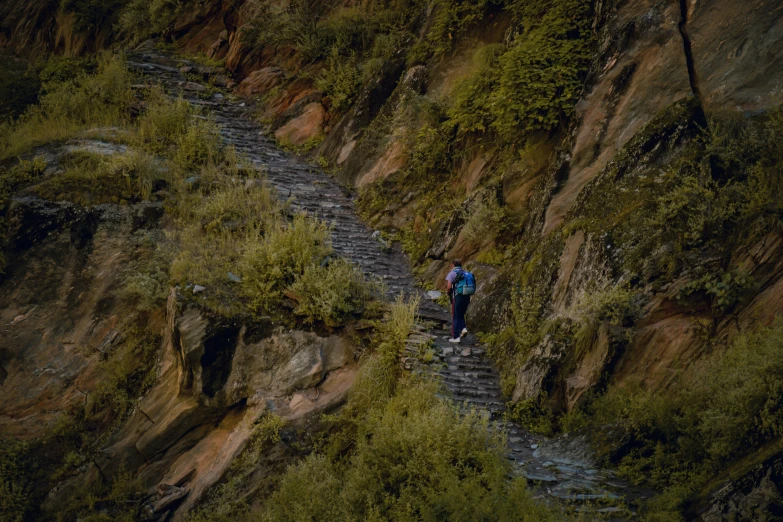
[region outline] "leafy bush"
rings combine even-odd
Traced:
[[[433,20],[425,37],[417,42],[411,50],[408,60],[410,64],[424,63],[432,56],[439,57],[451,50],[455,40],[474,24],[482,19],[487,9],[493,2],[486,0],[475,1],[467,0],[435,0],[432,4],[434,15]]]
[[[186,171],[219,163],[223,160],[223,143],[217,127],[211,122],[196,119],[192,120],[185,133],[179,136],[175,146],[176,151],[172,159],[173,163],[182,171]]]
[[[571,355],[577,360],[595,342],[601,322],[605,321],[617,326],[630,323],[637,312],[634,302],[636,293],[625,285],[606,286],[600,289],[592,285],[588,285],[581,293],[569,312],[577,325],[577,329],[574,335],[575,349]]]
[[[719,273],[711,273],[689,282],[677,294],[677,300],[684,303],[691,295],[703,292],[708,296],[710,301],[710,308],[714,317],[718,318],[722,316],[730,309],[756,285],[752,277],[740,270],[732,270]]]
[[[361,76],[354,55],[347,58],[340,57],[338,47],[333,47],[332,52],[326,62],[326,66],[316,81],[316,85],[329,96],[332,111],[343,112],[350,106],[359,87]]]
[[[728,348],[709,355],[702,364],[681,375],[678,386],[656,392],[630,388],[610,388],[606,395],[593,401],[570,427],[612,425],[615,429],[601,445],[610,448],[608,456],[630,477],[674,494],[675,505],[733,461],[750,453],[783,434],[783,350],[783,323],[779,320],[772,327],[741,335]]]
[[[261,312],[268,312],[274,309],[283,297],[283,293],[301,277],[309,267],[318,266],[332,250],[329,229],[322,223],[299,214],[290,225],[278,220],[266,232],[264,236],[250,242],[244,251],[240,262],[241,270],[244,278],[243,291],[249,300],[251,309]]]
[[[132,37],[134,41],[140,41],[156,34],[161,34],[165,32],[178,16],[193,0],[113,0],[127,3],[120,13],[117,24],[120,31]]]
[[[503,229],[506,213],[506,209],[499,204],[496,197],[489,196],[482,199],[471,209],[471,213],[463,226],[463,233],[470,242],[475,245],[484,245],[496,239],[501,233]]]
[[[192,106],[185,100],[181,98],[171,100],[161,91],[155,88],[149,96],[146,109],[137,121],[136,144],[152,153],[161,154],[167,153],[188,131],[191,125],[194,114]]]
[[[98,126],[111,126],[127,121],[129,115],[128,110],[132,97],[130,76],[121,57],[104,54],[99,57],[98,70],[95,75],[80,75],[75,80],[66,81],[55,86],[40,99],[39,105],[32,107],[21,116],[17,122],[0,125],[0,159],[9,158],[40,144],[72,136],[80,130]]]
[[[450,119],[464,133],[493,131],[504,141],[511,142],[533,131],[554,129],[570,117],[583,88],[583,83],[591,56],[593,36],[590,29],[590,3],[583,0],[559,0],[555,2],[527,1],[514,2],[508,6],[524,29],[514,39],[505,51],[499,46],[489,46],[476,54],[481,65],[455,88],[454,101],[448,112]]]
[[[313,454],[285,474],[277,491],[271,496],[255,519],[273,521],[302,520],[485,520],[489,521],[553,519],[544,507],[535,503],[526,490],[524,479],[508,479],[509,465],[504,456],[504,443],[476,413],[464,417],[446,401],[436,397],[437,387],[427,383],[412,383],[402,387],[394,397],[370,410],[359,422],[355,443],[349,454],[340,460],[321,454]]]
[[[336,324],[342,318],[352,312],[360,311],[364,305],[372,296],[369,285],[360,269],[355,267],[345,260],[339,260],[329,263],[325,266],[317,265],[306,266],[303,272],[290,287],[289,295],[293,295],[297,303],[294,313],[305,317],[308,322],[320,321],[329,324]]]
[[[124,272],[124,283],[118,292],[118,296],[132,303],[135,309],[144,312],[149,312],[162,306],[169,292],[169,273],[171,262],[171,254],[164,245],[162,234],[149,231],[137,231],[133,237],[134,253]]]

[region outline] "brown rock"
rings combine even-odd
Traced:
[[[305,106],[301,115],[291,120],[275,132],[275,136],[278,140],[298,146],[322,133],[326,112],[321,104],[316,101]]]
[[[660,111],[691,93],[682,39],[678,27],[680,16],[679,4],[675,2],[648,0],[624,3],[606,31],[605,54],[603,69],[584,100],[576,108],[580,120],[572,150],[568,178],[552,199],[546,212],[543,234],[549,233],[562,222],[582,188],[599,173],[625,144]],[[632,35],[622,48],[613,48],[615,37],[621,34]]]
[[[712,0],[707,2],[689,2],[689,15],[687,31],[691,43],[696,74],[696,82],[706,109],[713,111],[759,111],[780,104],[783,93],[783,13],[779,0],[751,0],[740,2],[729,0]]]
[[[277,67],[266,67],[252,72],[240,83],[237,89],[237,93],[243,96],[250,97],[259,94],[265,93],[281,83],[284,77],[283,70]]]
[[[581,398],[598,383],[610,358],[610,342],[606,325],[601,325],[596,341],[583,356],[580,360],[577,368],[565,381],[565,387],[566,411],[571,411],[578,405]]]
[[[553,309],[555,313],[564,313],[566,306],[566,298],[572,274],[576,266],[579,256],[580,250],[585,240],[584,232],[580,230],[569,237],[562,252],[560,260],[560,266],[557,281],[553,289],[552,297]]]
[[[408,156],[404,144],[401,140],[395,140],[389,145],[381,156],[366,173],[360,175],[356,184],[357,187],[363,187],[368,185],[385,179],[405,166]]]

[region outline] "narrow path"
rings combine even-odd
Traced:
[[[470,342],[460,345],[448,344],[446,325],[449,319],[447,311],[425,297],[416,286],[407,259],[398,248],[390,250],[378,241],[357,215],[350,194],[332,178],[317,167],[292,154],[283,151],[265,136],[244,102],[218,97],[206,101],[183,89],[186,80],[179,68],[185,62],[149,51],[137,51],[128,57],[131,70],[151,77],[169,92],[180,93],[193,104],[203,107],[220,127],[224,139],[244,157],[266,170],[268,179],[283,198],[290,198],[295,207],[319,217],[333,225],[332,241],[336,252],[357,264],[366,272],[383,280],[390,296],[422,294],[419,316],[431,327],[419,326],[419,331],[410,338],[406,351],[415,356],[421,350],[430,350],[434,356],[426,368],[437,373],[454,400],[467,409],[477,409],[490,418],[493,426],[506,431],[508,439],[508,456],[517,472],[526,477],[538,495],[566,501],[594,503],[593,512],[604,512],[608,517],[623,510],[610,506],[602,507],[603,503],[627,497],[626,487],[611,471],[598,469],[591,460],[586,442],[577,438],[549,439],[532,434],[516,425],[503,420],[504,404],[497,372],[481,347]]]

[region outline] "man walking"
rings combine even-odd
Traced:
[[[465,320],[465,315],[470,302],[470,297],[475,291],[475,280],[472,274],[462,269],[461,262],[455,259],[452,263],[452,269],[446,277],[448,294],[450,299],[452,312],[452,325],[450,342],[455,343],[460,343],[462,337],[468,333]]]

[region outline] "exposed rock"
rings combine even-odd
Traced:
[[[386,149],[384,153],[370,169],[357,180],[356,186],[360,188],[376,182],[381,181],[403,168],[406,164],[408,160],[408,155],[403,142],[397,139],[393,144]],[[338,158],[338,165],[340,162],[340,158]]]
[[[537,346],[518,373],[512,399],[514,402],[532,400],[536,399],[544,389],[546,382],[565,354],[562,348],[549,338]]]
[[[416,65],[407,70],[402,82],[403,85],[417,93],[422,94],[426,91],[427,81],[427,68],[423,65]]]
[[[67,203],[51,203],[35,198],[27,197],[14,200],[8,212],[9,237],[8,270],[0,287],[0,324],[4,330],[0,336],[0,364],[6,373],[2,384],[4,399],[0,405],[0,432],[6,437],[29,439],[40,436],[71,406],[86,403],[88,394],[102,381],[96,373],[102,350],[107,350],[116,339],[118,319],[126,315],[123,303],[111,297],[114,289],[122,282],[123,270],[132,249],[132,234],[136,229],[153,226],[159,213],[138,219],[136,210],[144,207],[106,205],[87,209]]]
[[[583,396],[599,382],[610,359],[612,354],[607,324],[603,324],[599,329],[596,340],[591,345],[587,353],[582,356],[575,371],[565,380],[565,411],[572,411]]]
[[[197,83],[188,81],[183,84],[183,89],[189,91],[199,92],[203,92],[207,89],[206,88],[205,86]]]
[[[567,178],[552,198],[546,212],[543,234],[547,234],[560,224],[582,188],[600,172],[622,147],[648,122],[663,109],[691,93],[682,39],[679,32],[680,8],[676,2],[646,0],[642,2],[625,3],[606,29],[602,49],[601,70],[589,92],[577,107],[580,123],[576,131]]]
[[[266,67],[252,72],[240,83],[237,89],[237,93],[243,96],[250,97],[258,94],[262,94],[267,92],[281,83],[284,77],[283,70],[277,67]]]
[[[301,145],[309,139],[314,138],[321,134],[323,130],[323,125],[326,116],[326,112],[321,104],[317,102],[313,102],[304,107],[302,114],[294,118],[275,132],[275,137],[279,140],[292,144],[296,146]]]
[[[741,2],[726,0],[713,0],[708,2],[688,2],[688,17],[687,32],[692,48],[697,84],[706,109],[712,111],[749,112],[762,111],[780,103],[783,90],[783,14],[778,0],[756,0]]]
[[[766,522],[780,519],[779,515],[783,509],[783,492],[780,485],[783,484],[783,456],[779,451],[775,452],[774,443],[773,447],[761,449],[761,453],[771,454],[760,459],[755,456],[751,456],[732,467],[729,471],[711,482],[707,487],[708,494],[699,498],[688,510],[689,518],[701,520],[705,522],[719,522],[736,520]]]
[[[576,266],[578,259],[580,250],[585,240],[584,232],[580,230],[569,237],[561,255],[560,262],[560,266],[557,281],[553,289],[552,300],[552,306],[555,313],[561,313],[565,311],[567,293],[572,274]]]
[[[245,325],[209,315],[198,309],[181,304],[173,290],[167,306],[167,324],[158,382],[142,400],[136,413],[105,445],[96,461],[105,476],[114,476],[121,468],[143,477],[146,484],[161,483],[187,487],[190,493],[175,510],[175,520],[179,520],[204,492],[222,477],[234,457],[240,453],[249,439],[254,421],[271,406],[280,415],[289,420],[296,420],[313,412],[334,406],[343,400],[355,377],[354,346],[340,335],[323,338],[312,332],[278,330],[273,333],[256,324]],[[169,502],[159,508],[170,509]]]

